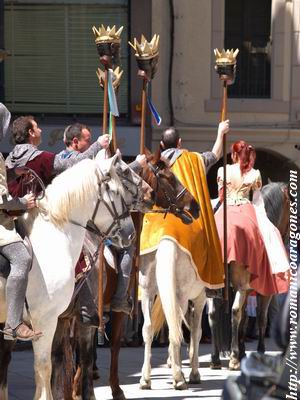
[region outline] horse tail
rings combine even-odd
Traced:
[[[163,310],[161,300],[159,296],[157,296],[154,302],[151,313],[151,317],[153,334],[155,337],[159,333],[166,321],[165,315]]]
[[[176,275],[177,251],[177,246],[172,240],[162,240],[159,245],[156,256],[156,276],[162,307],[168,324],[169,332],[169,340],[175,344],[180,345],[183,339],[182,328],[182,321],[185,321],[184,315],[178,304],[178,300],[176,296]]]

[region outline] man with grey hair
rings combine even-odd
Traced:
[[[35,198],[33,194],[27,194],[21,198],[12,198],[8,192],[6,171],[4,158],[0,152],[0,244],[1,266],[7,259],[10,264],[10,272],[7,278],[6,291],[7,314],[6,325],[3,331],[5,339],[15,340],[17,339],[26,341],[38,338],[42,332],[36,332],[23,322],[23,310],[28,278],[31,262],[31,258],[27,250],[21,237],[16,231],[14,223],[14,217],[10,216],[6,211],[25,210],[30,209],[35,207]],[[0,102],[0,140],[2,140],[6,133],[10,122],[10,113],[4,105]],[[2,271],[2,276],[7,277],[6,271]]]

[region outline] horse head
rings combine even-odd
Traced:
[[[166,212],[170,212],[172,213],[182,220],[183,223],[188,224],[193,223],[193,218],[196,219],[199,217],[199,204],[188,190],[184,187],[171,170],[170,163],[168,159],[162,157],[159,148],[155,154],[153,154],[146,150],[146,154],[148,162],[145,168],[144,166],[142,177],[152,188],[154,192],[154,199],[156,206],[163,208]]]
[[[124,200],[127,206],[130,211],[139,211],[143,213],[150,211],[153,207],[154,203],[153,199],[152,188],[121,159],[121,154],[118,150],[115,155],[110,159],[104,163],[101,161],[103,171],[108,173],[108,166],[113,169],[123,187],[124,191]],[[103,151],[100,151],[97,156],[96,160],[103,160]]]
[[[266,211],[267,215],[270,220],[278,229],[281,235],[283,240],[285,240],[288,233],[289,217],[290,202],[290,198],[287,184],[283,182],[273,182],[268,178],[268,184],[262,187],[261,192],[263,198]]]

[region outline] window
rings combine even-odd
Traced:
[[[271,25],[271,0],[226,0],[225,5],[225,49],[239,48],[240,50],[237,61],[237,75],[235,84],[229,87],[229,97],[244,98],[271,98],[271,69],[270,65],[271,53],[270,33]]]
[[[119,111],[124,114],[128,112],[128,45],[127,0],[66,1],[5,0],[5,48],[11,53],[5,63],[5,103],[12,112],[48,113],[61,114],[99,114],[102,110],[102,90],[99,86],[96,72],[99,62],[92,26],[98,27],[102,24],[119,27],[123,25],[122,41],[120,62],[124,73],[118,96]]]

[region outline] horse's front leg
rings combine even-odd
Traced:
[[[57,318],[51,318],[48,313],[48,318],[46,319],[36,327],[43,332],[43,336],[38,339],[39,340],[33,342],[34,358],[35,381],[36,385],[36,390],[34,400],[53,400],[51,389],[51,374],[52,370],[51,359],[51,350],[53,339],[55,333],[57,322]]]
[[[140,389],[151,389],[151,347],[153,339],[153,334],[151,322],[151,307],[153,303],[154,299],[154,295],[150,297],[149,293],[145,292],[147,291],[143,289],[141,305],[144,319],[144,323],[143,325],[142,332],[144,344],[144,359],[140,381]]]
[[[267,316],[269,307],[272,297],[273,296],[263,296],[259,294],[257,294],[257,322],[258,326],[259,336],[257,351],[260,352],[264,353],[265,351],[265,346],[264,342],[265,334],[267,323]]]
[[[199,344],[202,334],[202,329],[201,325],[203,309],[206,303],[206,298],[204,288],[201,293],[197,298],[193,300],[194,305],[194,309],[193,316],[190,321],[191,336],[189,348],[189,355],[191,370],[189,378],[189,384],[197,384],[201,383],[201,380],[199,370],[199,360],[198,356],[199,348]]]
[[[93,358],[94,344],[95,328],[91,326],[82,325],[76,321],[75,333],[77,350],[76,352],[78,357],[78,365],[80,369],[81,373],[81,385],[79,385],[82,390],[81,396],[80,393],[77,398],[84,400],[96,400],[93,384],[93,368],[94,356]]]
[[[70,345],[70,319],[58,319],[57,327],[55,333],[53,340],[51,357],[52,359],[52,367],[51,386],[53,398],[56,400],[72,400],[73,367],[72,357],[72,349]]]
[[[242,316],[243,307],[246,300],[247,294],[246,290],[237,290],[234,301],[232,309],[232,334],[231,351],[229,365],[229,370],[238,370],[240,367],[239,344],[239,329]]]
[[[125,398],[124,393],[120,387],[119,382],[118,369],[119,371],[119,354],[121,345],[122,329],[123,325],[124,313],[120,312],[112,312],[112,334],[110,350],[111,350],[111,356],[110,375],[109,380],[112,392],[113,400],[124,400]]]

